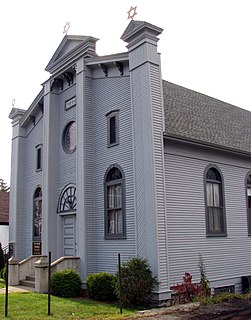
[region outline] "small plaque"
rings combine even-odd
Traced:
[[[42,247],[42,243],[40,242],[33,242],[33,246],[32,253],[34,255],[41,255],[42,253],[42,249],[41,251]]]
[[[74,97],[70,99],[65,102],[65,109],[67,110],[75,106],[76,106],[76,97]]]

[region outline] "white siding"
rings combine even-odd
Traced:
[[[3,248],[9,244],[9,226],[7,225],[1,225],[0,223],[0,242],[2,246],[2,248]]]

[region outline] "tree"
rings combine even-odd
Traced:
[[[2,179],[0,177],[0,191],[4,192],[8,192],[10,189],[10,187],[8,187],[6,182]]]

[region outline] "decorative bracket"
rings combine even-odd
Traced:
[[[50,90],[53,91],[53,88],[57,86],[60,86],[62,91],[63,89],[63,80],[59,78],[53,78],[55,79],[51,80],[51,83]]]
[[[108,75],[108,68],[106,64],[100,64],[100,66],[103,71],[105,75],[106,78]]]
[[[35,126],[35,116],[31,115],[29,117],[34,126]]]
[[[44,107],[42,103],[38,103],[38,105],[37,105],[40,110],[41,110],[42,113],[42,115],[44,111]]]
[[[117,62],[116,60],[115,64],[118,69],[120,73],[120,75],[123,75],[123,64],[121,62]]]
[[[73,73],[66,71],[68,72],[66,72],[63,74],[65,79],[67,80],[69,87],[72,83],[73,85]]]

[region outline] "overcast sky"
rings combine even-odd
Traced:
[[[50,76],[44,69],[63,38],[64,26],[68,20],[71,26],[67,34],[88,35],[101,39],[97,42],[97,53],[101,55],[127,51],[125,44],[120,38],[129,22],[127,12],[131,6],[137,6],[137,14],[134,19],[148,22],[164,29],[163,33],[159,36],[158,50],[161,54],[162,64],[162,75],[164,79],[222,100],[251,111],[251,17],[251,0],[245,0],[104,0],[94,0],[90,1],[78,0],[19,0],[5,1],[1,0],[0,5],[1,43],[0,107],[0,175],[9,185],[10,179],[11,145],[11,122],[8,118],[14,98],[16,108],[27,109],[40,90],[41,84]]]

